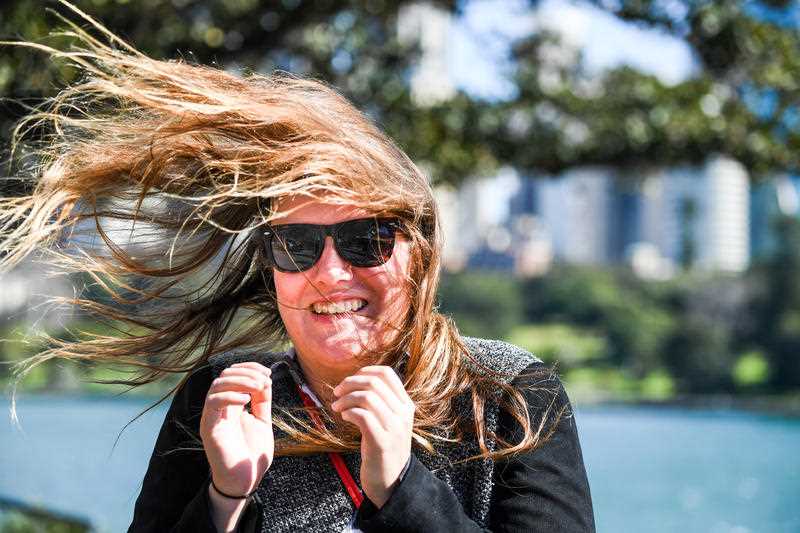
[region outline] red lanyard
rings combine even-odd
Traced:
[[[356,508],[360,508],[364,498],[363,494],[353,478],[342,457],[339,453],[329,451],[328,456]],[[303,389],[298,385],[298,390],[303,401],[305,407],[316,426],[321,429],[324,427],[315,403]]]

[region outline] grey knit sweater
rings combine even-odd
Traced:
[[[300,457],[276,457],[258,489],[259,498],[270,503],[261,506],[263,531],[277,532],[290,531],[328,532],[345,530],[353,516],[354,508],[327,456],[323,454]],[[436,476],[451,488],[468,516],[481,526],[487,526],[492,490],[494,462],[490,460],[470,461],[462,464],[458,461],[479,453],[477,442],[466,442],[456,446],[438,449],[435,455],[420,449],[413,449],[414,455]],[[293,358],[288,353],[274,353],[255,355],[230,354],[211,359],[213,375],[217,375],[225,368],[237,362],[256,360],[273,368],[273,403],[276,408],[301,409],[302,403],[297,391],[298,380],[302,380],[302,373]],[[482,366],[500,373],[509,381],[538,359],[520,348],[503,342],[469,338],[463,338],[471,354]],[[488,447],[494,447],[492,437],[498,425],[498,404],[489,400],[485,408],[485,422]],[[357,481],[360,468],[359,453],[344,454],[345,462]],[[456,407],[467,415],[471,411],[470,402],[462,397]],[[276,429],[276,439],[286,436]]]

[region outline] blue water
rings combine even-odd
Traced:
[[[676,409],[604,408],[578,412],[578,421],[592,492],[599,532],[764,533],[800,533],[800,420],[728,411],[689,411]]]
[[[800,420],[727,411],[687,411],[668,408],[581,408],[576,415],[592,491],[599,532],[695,533],[800,533]],[[125,531],[165,408],[161,407],[139,419],[124,432],[113,452],[114,442],[123,425],[148,405],[140,400],[49,397],[21,397],[18,407],[22,430],[13,427],[7,415],[0,417],[0,495],[89,518],[99,531]]]

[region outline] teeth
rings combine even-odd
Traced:
[[[361,299],[351,299],[353,300],[348,300],[330,303],[326,302],[315,303],[312,308],[313,312],[319,314],[336,314],[356,311],[361,309],[366,305],[366,301]]]

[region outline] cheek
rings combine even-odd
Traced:
[[[375,287],[379,292],[383,294],[383,299],[387,307],[402,311],[409,305],[410,283],[409,277],[410,269],[410,254],[409,243],[406,241],[398,241],[391,259],[387,264],[387,276],[380,276],[380,287]]]
[[[300,301],[305,281],[305,279],[301,276],[274,271],[274,282],[278,308],[282,318],[286,322],[292,310],[300,306]]]
[[[411,255],[411,251],[410,242],[404,238],[398,238],[396,241],[391,260],[389,263],[396,277],[399,279],[407,280],[410,271]]]

